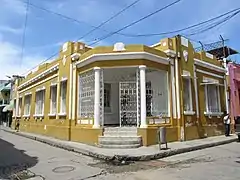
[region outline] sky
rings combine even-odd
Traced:
[[[64,15],[80,21],[78,23],[70,20],[34,7],[29,5],[26,27],[23,56],[21,56],[22,52],[23,36],[27,9],[26,0],[0,0],[0,79],[7,79],[6,75],[10,76],[14,74],[23,75],[28,71],[60,50],[62,44],[67,41],[75,41],[94,27],[91,26],[97,26],[125,7],[136,0],[123,0],[119,1],[105,0],[29,0],[32,4]],[[135,34],[147,34],[172,31],[178,29],[209,19],[234,9],[240,7],[240,0],[182,0],[173,6],[129,28],[125,29],[122,33]],[[140,0],[139,2],[116,18],[105,25],[100,29],[79,40],[87,44],[90,44],[109,33],[115,31],[128,24],[176,0]],[[229,40],[226,44],[239,51],[240,51],[239,35],[240,29],[240,14],[224,24],[204,33],[195,35],[189,38],[206,43],[218,41],[220,35]],[[156,43],[167,36],[137,37],[133,38],[116,34],[95,44],[96,45],[112,45],[119,41],[125,44],[142,44],[151,45]],[[239,55],[231,57],[234,60],[240,61]]]

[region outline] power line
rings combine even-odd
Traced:
[[[27,0],[26,9],[26,11],[24,26],[22,38],[22,48],[21,53],[20,64],[20,68],[21,68],[24,55],[25,42],[26,34],[26,30],[28,18],[28,13],[30,0]]]
[[[137,0],[135,1],[129,5],[113,16],[107,20],[107,22],[102,25],[99,27],[100,26],[95,26],[83,21],[78,20],[76,19],[62,14],[51,10],[46,8],[44,8],[35,4],[31,3],[29,3],[29,5],[35,8],[39,9],[48,13],[56,15],[64,19],[71,20],[69,21],[75,22],[79,24],[85,24],[93,28],[101,30],[107,32],[112,32],[103,28],[101,28],[102,26],[116,17],[131,7],[139,2],[141,0]],[[129,36],[128,34],[120,33],[117,34],[124,36]],[[23,2],[26,3],[28,2]]]
[[[186,36],[192,36],[194,35],[203,33],[216,27],[217,26],[218,26],[228,21],[234,17],[238,14],[240,13],[240,10],[238,11],[233,14],[228,16],[222,20],[219,21],[214,23],[215,24],[210,24],[209,26],[203,29],[196,32],[191,33]]]
[[[232,10],[220,15],[205,21],[203,21],[199,23],[192,25],[189,26],[184,28],[172,31],[158,33],[144,34],[137,34],[139,35],[129,34],[125,36],[134,37],[144,37],[157,36],[171,34],[178,33],[192,28],[208,23],[220,18],[236,11],[239,11],[240,9],[240,8],[238,8],[233,10]]]
[[[94,25],[94,29],[91,30],[85,34],[75,40],[75,41],[79,41],[78,40],[83,38],[90,34],[101,27],[115,18],[124,12],[128,9],[130,8],[139,2],[141,0],[135,0],[134,2],[129,5],[125,7],[121,10],[105,21],[101,23],[99,23],[101,24],[95,27]],[[45,60],[41,62],[40,63],[40,64],[45,62],[49,60],[58,54],[60,52],[57,52],[55,53]],[[58,13],[54,13],[57,14],[60,16],[62,16],[69,19],[73,20],[75,19],[70,18]],[[44,8],[41,8],[41,9],[46,11],[51,12],[51,11]],[[39,65],[35,66],[31,69],[28,71],[30,71],[38,66]],[[29,5],[36,7],[35,5],[29,3]],[[80,21],[76,20],[74,21],[78,22]],[[60,53],[62,51],[61,49]]]
[[[118,30],[108,34],[109,35],[104,36],[100,38],[99,39],[99,40],[91,44],[90,45],[90,46],[95,44],[109,37],[122,31],[123,30],[128,28],[148,18],[168,8],[180,2],[182,0],[176,0],[178,1],[174,1],[173,3],[168,4],[168,5],[156,10],[156,11],[153,12],[143,17],[138,20],[131,23],[123,27]]]

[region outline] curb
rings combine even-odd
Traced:
[[[15,132],[10,130],[2,129],[6,132],[10,133],[27,138],[40,142],[56,147],[66,150],[70,151],[84,155],[96,158],[102,160],[110,162],[112,161],[116,163],[118,162],[127,161],[147,161],[152,160],[159,159],[175,155],[194,151],[200,150],[213,147],[231,143],[236,142],[239,138],[235,138],[221,141],[217,142],[208,143],[191,147],[189,147],[162,152],[156,153],[157,154],[143,155],[132,156],[124,155],[116,155],[110,156],[102,154],[96,153],[83,149],[82,149],[67,145],[63,143],[54,142],[54,141],[42,138],[36,137],[32,135],[23,134],[18,132]]]

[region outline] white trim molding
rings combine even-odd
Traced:
[[[206,68],[211,69],[215,71],[226,73],[226,69],[210,63],[197,59],[194,58],[194,62],[195,60],[194,64],[201,66]]]
[[[205,74],[211,76],[218,78],[224,78],[224,76],[213,74],[215,73],[208,72],[203,70],[197,69],[196,70],[197,72]]]
[[[45,82],[58,76],[58,74],[56,74],[54,75],[49,77],[41,81],[26,88],[18,92],[21,93],[22,93],[28,90],[41,84]]]
[[[184,111],[184,115],[195,115],[195,111]]]
[[[38,92],[46,89],[44,85],[43,87],[39,88],[36,89],[36,92]]]
[[[209,116],[220,116],[224,114],[223,112],[210,112],[204,111],[204,115]]]
[[[96,61],[113,60],[118,60],[135,59],[144,59],[149,60],[160,63],[165,64],[169,64],[170,61],[169,58],[163,57],[153,54],[146,52],[124,52],[120,53],[108,53],[98,54],[94,54],[81,60],[77,62],[76,63],[77,68],[79,68],[87,65]]]
[[[18,87],[18,90],[25,87],[34,82],[40,79],[41,78],[42,78],[55,71],[59,69],[59,63],[55,65],[46,70],[32,78],[22,84]]]
[[[168,49],[164,51],[167,55],[167,56],[174,57],[176,56],[176,51],[169,49]]]

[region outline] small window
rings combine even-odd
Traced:
[[[57,110],[56,112],[57,102],[57,86],[55,85],[56,86],[51,86],[50,91],[50,114],[56,114]]]
[[[188,112],[193,110],[192,103],[192,96],[191,83],[191,79],[189,78],[183,78],[183,91],[184,91],[183,95],[184,107],[184,111],[188,111]]]
[[[43,90],[36,92],[36,100],[35,104],[36,102],[35,111],[35,115],[43,115],[44,113],[44,106],[45,92],[46,91]]]
[[[66,113],[66,102],[67,88],[67,81],[63,81],[62,83],[61,81],[61,95],[60,93],[61,100],[60,109],[60,113]]]
[[[24,115],[30,115],[31,105],[31,95],[27,95],[25,96],[24,105]]]
[[[205,92],[206,108],[206,112],[207,112],[210,113],[208,112],[214,113],[219,112],[221,111],[220,106],[219,88],[219,86],[217,85],[210,84],[212,85],[206,85],[205,88]]]
[[[18,112],[18,116],[21,116],[22,110],[22,98],[19,98]]]
[[[104,86],[104,104],[105,112],[111,112],[111,84],[105,83]]]

